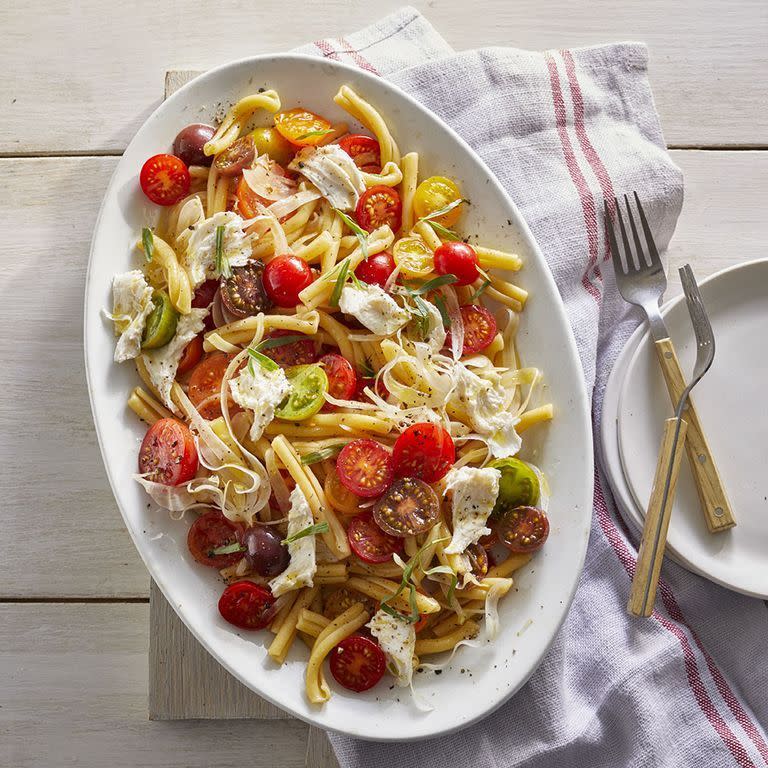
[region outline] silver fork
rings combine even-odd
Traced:
[[[634,243],[634,251],[631,247],[619,201],[615,200],[617,218],[624,248],[625,261],[623,261],[607,202],[604,205],[612,258],[618,291],[626,301],[643,308],[648,319],[651,334],[673,407],[679,403],[686,385],[676,352],[659,309],[659,302],[668,284],[648,221],[636,191],[634,196],[646,244],[642,242],[628,198],[623,196]],[[705,520],[711,533],[725,531],[736,524],[731,507],[693,402],[688,400],[684,410],[688,428],[685,443],[689,462]]]
[[[627,608],[632,615],[648,617],[652,613],[665,546],[671,511],[682,454],[682,444],[689,425],[681,416],[691,391],[710,368],[714,359],[715,349],[714,335],[697,285],[690,265],[685,265],[679,271],[697,343],[697,355],[691,381],[683,391],[673,418],[667,420],[655,474],[653,488],[645,520],[635,575]]]

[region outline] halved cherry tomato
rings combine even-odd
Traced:
[[[214,299],[215,294],[219,286],[219,280],[211,279],[202,283],[196,290],[191,303],[192,308],[206,308],[210,306]]]
[[[382,494],[392,481],[393,476],[392,455],[383,445],[371,439],[364,438],[355,440],[347,444],[338,455],[336,462],[336,469],[342,484],[356,495],[365,498],[373,498]]]
[[[411,425],[398,437],[393,449],[394,472],[396,477],[416,477],[428,483],[434,483],[443,478],[455,462],[455,446],[449,433],[441,426],[427,422]]]
[[[432,251],[421,238],[413,237],[404,237],[397,241],[393,248],[393,257],[396,264],[407,277],[425,277],[433,271],[434,264]]]
[[[323,608],[323,615],[332,620],[336,618],[356,603],[362,603],[371,614],[377,612],[376,601],[358,592],[347,587],[340,587],[326,596]]]
[[[140,447],[138,463],[139,473],[146,476],[148,480],[170,486],[178,485],[194,478],[198,468],[198,455],[192,434],[186,425],[174,418],[164,418],[156,422],[149,428]]]
[[[220,277],[221,298],[224,308],[232,315],[239,318],[252,316],[270,309],[272,304],[267,296],[263,281],[264,265],[259,259],[251,259],[245,265],[232,267],[230,277]]]
[[[355,216],[360,227],[370,232],[384,225],[389,225],[393,232],[397,232],[400,228],[402,219],[402,204],[399,194],[392,188],[380,185],[367,189],[361,196],[356,207]]]
[[[478,579],[482,579],[487,574],[489,566],[489,559],[488,554],[484,547],[478,543],[474,543],[469,545],[465,551],[471,565],[471,571]]]
[[[243,557],[243,553],[237,552],[226,554],[214,554],[214,550],[232,544],[240,542],[240,537],[242,533],[242,526],[228,519],[219,510],[210,510],[196,519],[189,530],[187,540],[189,551],[197,562],[210,567],[222,568],[230,566],[238,562]]]
[[[343,137],[339,142],[340,147],[354,160],[356,165],[361,168],[372,165],[377,166],[380,171],[381,162],[379,141],[371,137],[359,134],[353,134]]]
[[[268,589],[251,581],[240,581],[227,586],[220,598],[218,605],[221,616],[228,622],[242,629],[251,630],[257,630],[265,628],[273,618],[274,612],[275,599]]]
[[[344,486],[341,482],[335,469],[328,472],[324,484],[324,491],[326,498],[329,503],[336,511],[346,515],[355,515],[359,513],[359,504],[361,499]]]
[[[362,281],[369,284],[376,284],[383,288],[385,287],[387,281],[396,267],[394,259],[391,253],[387,251],[383,251],[367,258],[360,262],[355,271],[355,275]]]
[[[324,395],[328,390],[328,378],[323,368],[316,364],[289,367],[285,373],[291,388],[286,398],[275,410],[275,417],[280,420],[295,422],[306,420],[318,413],[326,401]]]
[[[216,156],[213,164],[220,175],[227,177],[233,177],[240,173],[246,168],[250,168],[255,157],[255,149],[253,141],[250,136],[245,136],[236,140],[224,150]]]
[[[543,545],[549,534],[549,522],[545,512],[538,508],[527,505],[505,510],[496,523],[495,528],[501,543],[514,553],[527,553],[536,551]]]
[[[289,142],[273,127],[257,128],[251,133],[258,155],[266,154],[277,163],[282,165],[286,165],[291,162],[296,151],[295,147]]]
[[[304,339],[263,350],[263,354],[269,357],[279,365],[284,368],[315,363],[317,359],[314,342],[309,339]],[[266,339],[302,335],[290,330],[278,329],[267,334]]]
[[[282,136],[293,144],[301,146],[314,146],[322,142],[326,135],[331,129],[331,123],[312,112],[298,107],[277,114],[274,119],[275,127]]]
[[[389,393],[383,381],[383,378],[379,378],[378,383],[375,378],[358,376],[358,387],[355,395],[355,399],[365,402],[370,402],[370,400],[364,392],[365,388],[369,388],[376,393],[380,397],[386,401]]]
[[[144,164],[140,173],[140,183],[142,191],[153,202],[159,205],[169,206],[178,202],[188,194],[191,183],[191,178],[186,164],[180,158],[167,154],[158,154],[148,159]]]
[[[493,341],[497,332],[497,324],[495,318],[486,308],[476,305],[465,305],[460,308],[464,329],[463,355],[474,354],[488,347]],[[451,347],[451,333],[449,330],[446,339],[446,346]]]
[[[357,391],[357,375],[352,364],[341,355],[334,353],[327,353],[320,358],[318,362],[325,370],[329,383],[328,394],[339,400],[351,400]],[[336,409],[333,404],[326,402],[322,410],[327,412]]]
[[[461,198],[460,190],[455,183],[446,177],[433,176],[420,183],[415,192],[413,202],[414,212],[417,219],[429,216],[453,203]],[[463,206],[459,204],[446,213],[432,219],[437,223],[450,228],[458,220]]]
[[[367,563],[376,564],[390,561],[393,554],[402,552],[404,545],[403,539],[384,532],[374,520],[370,512],[366,512],[353,518],[348,528],[347,533],[350,546],[354,554],[361,560]]]
[[[373,509],[373,519],[382,530],[392,536],[401,537],[414,536],[432,529],[439,516],[439,502],[436,494],[428,484],[412,476],[394,481],[387,490],[378,500]]]
[[[277,306],[291,308],[300,303],[299,293],[312,283],[314,277],[309,265],[304,259],[295,255],[281,255],[271,260],[266,266],[263,277],[264,284],[268,296]]]
[[[478,258],[474,249],[466,243],[450,241],[442,244],[434,251],[434,259],[435,271],[439,274],[454,274],[457,278],[456,286],[465,286],[474,282],[478,276]]]
[[[203,336],[200,334],[187,344],[183,351],[177,370],[177,375],[182,376],[188,372],[197,365],[201,358],[203,353]]]
[[[210,420],[214,419],[221,415],[219,396],[221,389],[222,380],[231,359],[226,353],[216,352],[205,357],[194,369],[189,380],[188,396],[193,405],[197,408],[203,418]]]
[[[331,672],[338,683],[349,690],[360,692],[367,690],[375,686],[382,678],[386,670],[386,657],[377,643],[373,639],[357,634],[348,637],[343,640],[330,652],[329,659]]]

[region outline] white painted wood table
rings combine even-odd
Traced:
[[[347,33],[400,5],[396,0],[304,2],[299,12],[285,13],[285,3],[265,0],[257,4],[224,0],[206,8],[207,23],[201,19],[201,4],[187,0],[104,4],[98,0],[10,0],[0,5],[0,106],[0,174],[6,193],[0,241],[0,453],[3,532],[0,547],[0,764],[12,768],[76,765],[82,768],[233,766],[304,767],[309,728],[294,720],[150,722],[147,717],[149,578],[128,537],[107,484],[93,432],[84,379],[81,330],[84,277],[93,222],[110,174],[130,137],[162,98],[165,69],[203,69],[247,54],[288,49],[308,40]],[[762,0],[668,2],[664,0],[516,0],[488,0],[480,12],[457,0],[414,2],[456,48],[503,45],[540,49],[631,38],[648,41],[652,81],[667,140],[686,180],[686,201],[670,253],[672,267],[691,260],[699,277],[739,261],[765,256],[768,239],[768,101],[764,74],[768,69],[768,5]]]

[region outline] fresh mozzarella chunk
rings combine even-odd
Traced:
[[[227,211],[218,213],[191,226],[179,235],[176,242],[183,254],[181,262],[187,273],[194,289],[207,279],[215,277],[216,247],[216,233],[219,226],[224,226],[222,241],[222,254],[231,267],[246,265],[251,253],[251,236],[245,234],[242,226],[244,222],[240,215]]]
[[[171,389],[173,384],[181,357],[185,348],[204,328],[204,320],[210,310],[193,308],[189,314],[179,316],[175,334],[168,344],[155,350],[145,352],[142,357],[151,381],[159,393],[164,404],[174,412],[176,408],[170,396]]]
[[[380,609],[368,624],[372,634],[377,640],[387,659],[387,667],[396,679],[396,684],[401,687],[406,687],[410,685],[413,673],[413,662],[415,650],[416,635],[414,625],[401,618],[393,616]]]
[[[443,324],[442,315],[435,305],[425,301],[428,311],[428,321],[427,326],[426,341],[432,352],[439,352],[445,345],[447,334]]]
[[[287,545],[290,557],[290,561],[286,570],[270,581],[269,585],[273,595],[277,597],[287,592],[306,586],[312,586],[314,575],[316,571],[316,558],[315,537],[310,535],[291,542]],[[297,486],[292,491],[290,497],[291,506],[288,516],[287,538],[288,538],[313,525],[314,521],[309,505],[301,489]]]
[[[122,362],[137,357],[141,350],[141,341],[146,319],[153,309],[152,297],[153,291],[146,281],[143,274],[139,269],[116,275],[113,279],[113,308],[111,317],[114,323],[115,331],[119,334],[114,355],[115,362]]]
[[[411,315],[397,304],[392,297],[378,285],[371,284],[358,287],[347,285],[343,288],[339,301],[339,307],[342,312],[354,316],[357,320],[374,334],[382,336],[388,336],[393,334],[409,321]]]
[[[500,377],[496,374],[486,374],[494,380],[478,376],[461,363],[456,363],[454,370],[456,385],[455,393],[461,405],[466,409],[471,425],[486,441],[492,456],[501,458],[515,455],[520,449],[522,441],[514,428],[520,419],[506,408],[503,388]]]
[[[288,168],[303,175],[313,184],[334,208],[345,211],[353,210],[356,206],[360,196],[365,190],[365,184],[359,170],[350,156],[337,145],[332,144],[322,147],[306,147],[300,150]]]
[[[446,554],[461,554],[470,545],[475,543],[483,536],[491,533],[486,523],[497,499],[501,474],[499,470],[492,468],[480,468],[463,467],[450,470],[446,477],[446,490],[453,493],[452,504],[453,536],[445,550]]]
[[[229,385],[233,400],[242,407],[250,411],[253,419],[249,435],[252,441],[258,440],[261,436],[265,427],[274,419],[275,410],[290,391],[291,386],[282,368],[268,370],[255,361],[251,361],[240,373],[237,377],[230,380]]]

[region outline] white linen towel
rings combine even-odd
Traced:
[[[506,705],[474,727],[440,739],[399,745],[366,742],[329,734],[342,768],[513,768],[616,768],[648,766],[655,768],[768,767],[768,716],[768,612],[761,601],[734,594],[665,561],[654,617],[645,621],[629,619],[625,607],[637,556],[637,543],[617,514],[598,457],[593,523],[583,576],[566,622],[539,670]],[[597,429],[605,384],[613,361],[642,317],[617,296],[605,236],[602,201],[637,189],[661,246],[668,244],[683,202],[682,175],[667,153],[647,77],[647,51],[643,44],[621,43],[574,50],[531,52],[509,48],[492,48],[455,53],[417,10],[408,7],[347,38],[321,40],[300,50],[355,65],[391,80],[436,113],[471,145],[498,177],[526,219],[554,274],[576,337]]]

